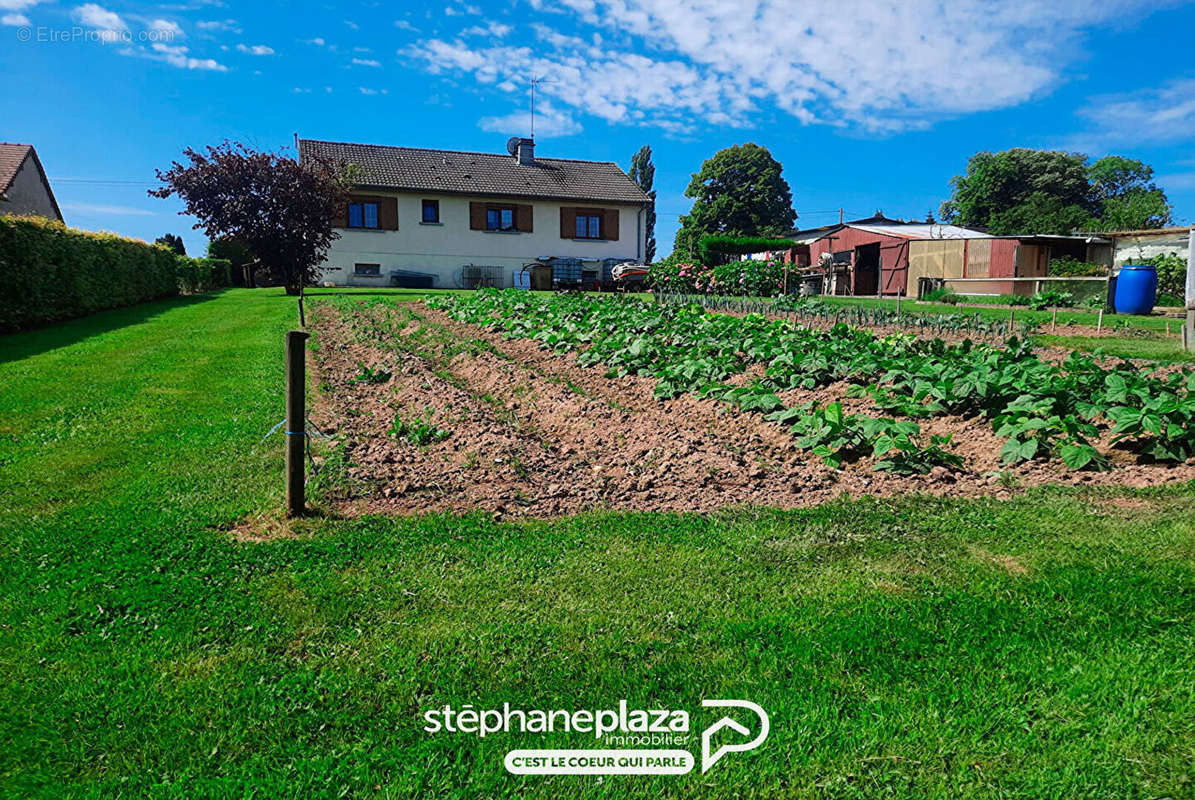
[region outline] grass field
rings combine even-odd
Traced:
[[[234,291],[119,310],[0,341],[0,553],[5,565],[0,605],[0,792],[9,796],[772,797],[1191,797],[1195,756],[1195,485],[1147,491],[1037,490],[1011,499],[842,501],[795,513],[743,508],[711,515],[593,514],[547,522],[499,523],[484,517],[308,519],[288,539],[238,543],[227,532],[239,519],[277,509],[281,500],[281,437],[261,438],[282,417],[282,332],[294,323],[294,303],[273,290]],[[427,735],[420,714],[443,704],[540,708],[667,707],[689,709],[699,732],[701,697],[749,698],[770,712],[773,732],[759,750],[728,756],[704,777],[509,777],[501,758],[512,747],[593,747],[584,737]]]

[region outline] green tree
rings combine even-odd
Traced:
[[[181,237],[175,234],[167,233],[157,238],[154,243],[160,245],[167,247],[173,251],[177,255],[186,255],[185,245]]]
[[[654,231],[656,218],[655,207],[656,193],[654,189],[654,179],[655,167],[652,161],[652,152],[650,146],[644,145],[632,158],[630,167],[629,176],[649,197],[651,201],[645,212],[645,246],[644,259],[645,263],[653,263],[656,249],[656,242]]]
[[[1098,207],[1092,200],[1085,155],[1072,153],[1015,148],[998,153],[980,152],[971,157],[965,174],[952,179],[953,193],[951,200],[942,204],[940,215],[944,221],[966,226],[981,227],[996,235],[1026,233],[1067,234],[1075,227],[1085,227],[1093,221]]]
[[[782,167],[765,148],[752,143],[725,148],[704,162],[700,172],[693,175],[685,194],[695,200],[689,214],[681,217],[674,247],[677,251],[697,257],[700,238],[713,233],[741,236],[780,237],[791,230],[797,216],[793,209],[791,189],[782,176]]]
[[[1093,197],[1101,206],[1100,227],[1107,230],[1130,230],[1163,227],[1170,224],[1172,208],[1164,192],[1153,182],[1154,172],[1151,167],[1138,160],[1112,155],[1101,159],[1090,165],[1089,174]]]
[[[940,207],[943,220],[957,224],[984,228],[994,234],[1067,234],[1076,230],[1153,228],[1170,224],[1171,208],[1164,192],[1153,183],[1153,169],[1140,161],[1112,155],[1090,164],[1084,154],[1016,148],[997,153],[981,152],[969,159],[967,173],[953,178],[953,197]]]

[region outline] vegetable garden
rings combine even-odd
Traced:
[[[1060,361],[1042,358],[1027,340],[1013,336],[998,345],[964,338],[969,332],[989,339],[999,332],[958,323],[949,342],[938,328],[884,335],[863,328],[864,318],[809,325],[799,315],[771,318],[755,313],[714,313],[694,303],[649,301],[607,296],[547,296],[486,290],[397,307],[383,303],[328,305],[316,329],[342,346],[321,354],[320,370],[329,400],[325,423],[341,431],[343,468],[358,488],[345,501],[409,510],[480,507],[507,513],[550,514],[591,507],[710,508],[735,502],[806,506],[843,492],[885,494],[924,490],[953,494],[1000,493],[1022,485],[1052,483],[1149,485],[1195,477],[1195,370],[1070,354]],[[397,436],[414,421],[438,432],[434,437]],[[360,378],[385,373],[385,382]]]

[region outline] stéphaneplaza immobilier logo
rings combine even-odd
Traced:
[[[568,733],[589,735],[607,747],[570,749],[513,749],[503,759],[507,772],[520,775],[684,775],[695,769],[695,758],[688,748],[692,725],[688,711],[672,709],[629,709],[626,700],[620,700],[617,707],[597,710],[549,710],[512,708],[508,702],[500,708],[477,709],[470,704],[457,708],[447,704],[424,712],[424,731],[429,734],[455,733],[483,737],[509,733]],[[701,701],[704,709],[729,708],[750,711],[758,725],[752,738],[752,728],[730,716],[724,716],[701,730],[701,773],[706,773],[727,754],[752,750],[762,745],[770,731],[770,719],[760,706],[745,700],[709,699]],[[711,752],[713,737],[726,729],[750,740],[721,744]]]

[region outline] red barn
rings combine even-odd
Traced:
[[[957,226],[932,223],[904,223],[879,216],[797,233],[792,236],[800,244],[808,244],[810,265],[824,264],[827,256],[833,263],[829,292],[841,295],[872,296],[904,294],[909,291],[907,284],[911,242],[921,240],[952,240],[985,238],[986,234]]]

